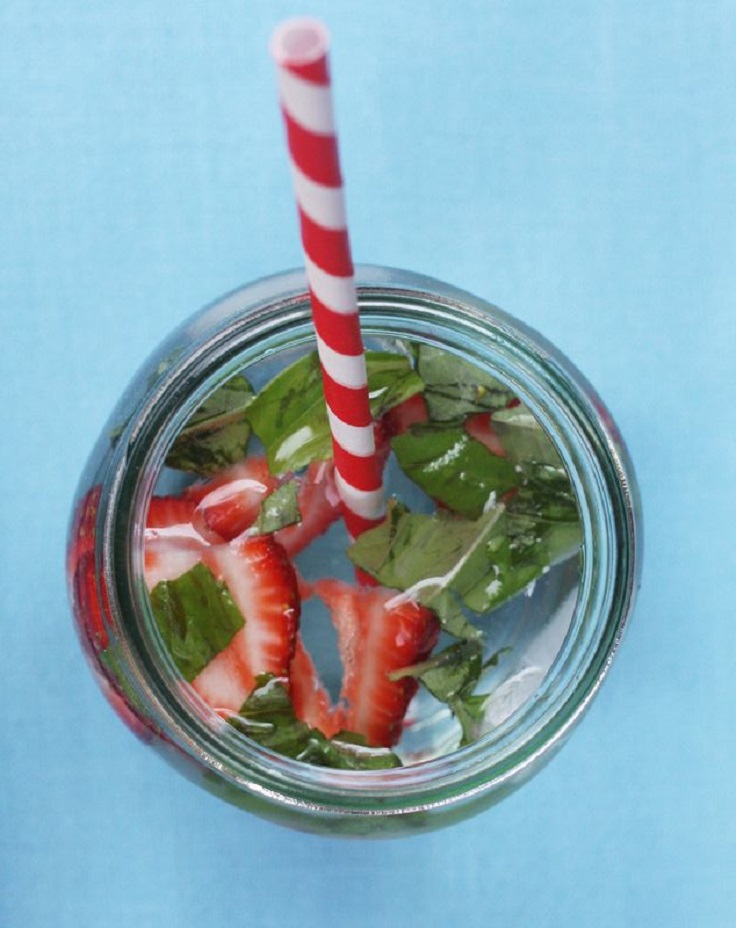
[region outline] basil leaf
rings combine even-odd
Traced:
[[[494,412],[503,408],[514,399],[514,394],[498,380],[475,365],[447,351],[422,344],[417,351],[417,370],[425,385],[424,394],[430,419],[438,422],[456,421],[478,412]]]
[[[320,367],[316,352],[312,352],[281,372],[260,391],[249,408],[248,417],[252,428],[265,447],[270,471],[275,474],[300,470],[314,460],[323,460],[331,457],[331,441],[322,387]]]
[[[241,375],[232,378],[215,392],[191,417],[178,436],[167,456],[166,463],[169,467],[193,472],[203,476],[208,476],[244,458],[251,430],[245,411],[253,400],[254,394],[249,382]]]
[[[517,405],[497,411],[492,418],[492,426],[499,438],[509,460],[514,463],[533,462],[551,465],[555,467],[562,467],[562,461],[552,441],[531,411],[524,403],[518,403]]]
[[[476,686],[483,667],[482,648],[480,641],[474,639],[453,644],[427,660],[391,674],[392,680],[408,676],[418,679],[435,698],[446,703],[455,698],[469,695]]]
[[[466,614],[466,610],[482,615],[516,595],[544,573],[553,561],[573,554],[579,541],[575,524],[542,523],[523,515],[514,515],[499,503],[476,520],[437,515],[411,513],[399,504],[391,503],[383,524],[362,534],[348,549],[348,555],[355,566],[374,577],[382,585],[405,592],[417,601],[435,611],[443,628],[454,637],[470,639],[481,634]]]
[[[354,770],[394,768],[401,765],[399,758],[389,750],[367,747],[362,736],[348,732],[340,732],[331,739],[297,718],[284,680],[271,674],[261,674],[256,681],[256,686],[237,714],[227,719],[232,726],[265,748],[303,762],[325,767]]]
[[[493,493],[499,496],[518,484],[518,475],[510,461],[491,452],[482,444],[469,436],[462,426],[446,426],[431,424],[416,427],[392,440],[392,449],[403,472],[433,499],[443,504],[453,511],[470,518],[479,518]]]
[[[165,644],[182,676],[190,683],[216,655],[226,647],[245,622],[226,585],[217,579],[205,565],[198,564],[176,579],[160,581],[151,592],[150,599],[154,616]]]
[[[517,514],[524,514],[534,519],[550,522],[576,522],[579,518],[575,494],[566,470],[562,464],[558,466],[549,464],[526,463],[516,466],[519,477],[519,489],[510,505]]]
[[[458,596],[470,607],[481,601],[476,592],[496,580],[493,562],[489,560],[488,552],[496,538],[502,541],[503,506],[495,507],[475,521],[444,516],[411,513],[399,504],[391,503],[383,524],[362,534],[348,549],[348,555],[353,563],[387,587],[409,592],[412,598],[435,611],[442,626],[448,633],[460,638],[473,638],[480,634],[467,618],[458,602]]]
[[[460,746],[466,746],[476,742],[482,733],[482,725],[485,714],[485,708],[492,694],[471,694],[462,698],[451,700],[451,708],[461,727],[462,735]]]
[[[295,480],[291,479],[285,482],[265,498],[261,504],[258,516],[254,524],[257,534],[269,534],[301,521],[302,517],[298,505],[298,490]]]
[[[450,646],[426,661],[392,674],[392,678],[411,676],[419,680],[432,696],[448,705],[460,724],[462,733],[461,746],[469,744],[477,739],[490,693],[474,694],[484,670],[497,665],[502,655],[510,649],[504,648],[495,652],[484,662],[482,655],[482,645],[478,640],[460,642]]]
[[[313,736],[307,749],[298,758],[303,761],[321,766],[351,770],[367,770],[390,769],[402,766],[401,761],[395,753],[388,749],[368,746],[366,740],[359,734],[342,730],[328,740],[318,731],[312,728]]]
[[[329,459],[332,455],[332,442],[326,410],[318,354],[314,351],[300,359],[280,373],[263,388],[248,409],[248,418],[253,429],[265,447],[270,470],[276,474],[300,470],[313,461]],[[405,355],[382,352],[366,352],[366,361],[371,410],[375,418],[385,411],[422,390],[422,382],[412,367],[411,359]]]
[[[120,643],[113,643],[100,652],[98,656],[101,663],[107,672],[110,685],[125,699],[130,709],[140,720],[147,719],[147,709],[139,694],[130,682],[126,673],[126,657],[120,654]],[[143,724],[150,728],[154,724],[147,720]]]
[[[411,359],[405,355],[391,352],[381,352],[367,351],[366,362],[370,406],[373,417],[377,419],[389,409],[422,392],[424,384],[418,373],[413,369]]]

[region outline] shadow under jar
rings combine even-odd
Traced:
[[[258,392],[283,369],[314,352],[315,342],[304,275],[292,271],[253,283],[208,306],[172,333],[144,364],[121,399],[90,458],[78,489],[69,535],[68,568],[71,603],[85,654],[104,694],[130,727],[191,778],[235,805],[294,828],[322,833],[375,836],[405,834],[452,823],[493,804],[530,778],[559,747],[594,698],[618,648],[640,578],[640,509],[633,471],[615,424],[591,387],[567,359],[539,335],[494,306],[440,282],[400,270],[366,266],[356,269],[363,334],[368,351],[397,353],[416,369],[417,357],[450,359],[433,388],[439,397],[455,359],[493,378],[528,413],[553,452],[574,503],[578,542],[562,556],[557,548],[514,595],[475,616],[480,647],[473,687],[465,686],[462,713],[455,698],[439,699],[419,673],[400,738],[388,750],[398,765],[344,769],[284,756],[205,700],[187,683],[154,614],[146,571],[146,518],[152,496],[182,492],[192,478],[166,465],[178,436],[204,403],[243,372]],[[321,576],[355,584],[354,566],[344,553],[349,540],[340,521],[293,560],[305,590]],[[339,698],[340,654],[330,622],[319,616],[304,596],[301,626],[333,701]],[[390,453],[384,476],[388,493],[398,492],[411,511],[426,514],[433,504],[426,485],[416,485]],[[493,492],[481,512],[464,519],[485,526],[497,499]],[[458,646],[461,638],[443,631],[434,653]],[[485,593],[497,589],[498,571],[490,560]],[[468,486],[483,483],[483,473],[463,474]],[[430,474],[443,466],[439,458],[425,462]],[[490,417],[503,438],[503,414]],[[460,614],[467,615],[466,603],[459,599]]]

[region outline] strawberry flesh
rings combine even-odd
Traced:
[[[324,533],[340,516],[340,501],[334,478],[334,468],[331,462],[316,462],[310,464],[304,476],[300,478],[297,503],[301,516],[300,522],[277,531],[274,536],[284,548],[289,556],[293,557],[303,550],[317,537]]]
[[[344,727],[341,706],[333,707],[329,694],[323,684],[313,661],[300,636],[298,634],[290,671],[290,693],[295,713],[298,718],[320,731],[327,737],[331,737]]]
[[[424,396],[419,392],[388,410],[382,417],[383,425],[390,437],[401,435],[408,431],[412,425],[428,421],[428,410]]]
[[[389,675],[402,668],[426,659],[436,644],[439,634],[439,625],[433,612],[411,600],[402,598],[394,591],[379,587],[357,587],[335,580],[321,580],[314,583],[314,591],[329,608],[338,633],[338,642],[343,668],[341,699],[345,704],[344,728],[364,736],[369,745],[380,747],[390,747],[396,744],[401,735],[403,721],[409,702],[416,692],[419,683],[413,678],[406,676],[393,681]]]
[[[227,541],[232,540],[252,525],[258,515],[264,498],[278,486],[278,480],[270,475],[265,457],[253,456],[229,468],[216,478],[202,483],[195,484],[186,491],[187,498],[195,503],[191,523],[205,537],[211,537],[212,533]]]
[[[506,453],[498,435],[493,428],[491,422],[492,413],[488,412],[482,412],[469,416],[465,421],[464,426],[465,430],[471,437],[480,442],[490,451],[494,454],[502,457],[506,457]]]
[[[96,655],[110,644],[105,621],[110,612],[104,576],[100,576],[98,585],[97,559],[95,549],[96,524],[101,495],[101,486],[93,486],[79,503],[75,511],[70,533],[67,560],[67,568],[74,614],[83,643]]]
[[[179,524],[190,523],[196,507],[196,503],[194,499],[185,494],[180,496],[173,495],[161,496],[153,496],[150,501],[146,518],[146,528],[166,528]]]
[[[245,625],[233,638],[229,645],[215,657],[193,681],[193,687],[212,708],[223,711],[238,711],[254,688],[257,675],[266,673],[287,676],[294,651],[300,608],[296,576],[283,548],[270,536],[244,536],[229,544],[213,545],[206,550],[202,559],[218,579],[224,582],[245,620]]]

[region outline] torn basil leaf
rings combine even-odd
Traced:
[[[517,485],[519,477],[510,461],[491,452],[481,443],[470,437],[462,426],[430,424],[414,427],[408,432],[393,439],[392,449],[401,468],[428,496],[455,512],[472,519],[480,517],[493,495],[499,497]]]
[[[418,679],[435,698],[446,703],[455,698],[470,694],[477,684],[483,666],[482,645],[478,639],[472,639],[451,645],[425,661],[402,669],[393,673],[390,678],[398,679],[408,676]]]
[[[362,736],[349,732],[340,732],[330,739],[297,717],[284,680],[271,674],[261,674],[256,681],[256,686],[237,714],[228,719],[229,724],[265,748],[303,762],[319,766],[350,770],[387,769],[402,766],[399,758],[388,749],[368,747]]]
[[[481,412],[494,412],[503,408],[514,399],[514,394],[498,380],[475,365],[445,350],[422,344],[417,351],[417,371],[425,385],[424,393],[430,420],[438,422],[458,421],[470,415]]]
[[[248,409],[248,417],[253,430],[264,445],[271,472],[277,474],[300,470],[313,461],[329,459],[332,455],[332,443],[323,390],[320,364],[316,351],[306,355],[280,373],[262,389]],[[421,391],[423,382],[412,368],[411,359],[405,355],[382,352],[366,352],[366,361],[371,410],[374,417],[379,417],[384,411]]]
[[[561,459],[551,439],[528,407],[522,403],[495,412],[492,418],[492,428],[498,436],[509,460],[515,464],[534,462],[564,469]]]
[[[176,439],[166,458],[167,467],[193,472],[202,476],[209,476],[242,459],[245,455],[251,431],[246,412],[254,397],[253,390],[245,377],[239,375],[233,377],[217,390],[191,417]]]
[[[176,579],[160,581],[151,592],[150,599],[154,616],[164,642],[182,676],[190,683],[205,668],[216,655],[226,647],[245,622],[226,585],[217,579],[207,567],[200,563]]]
[[[552,527],[512,514],[500,503],[475,520],[443,515],[412,513],[394,501],[389,506],[386,520],[380,525],[362,534],[347,551],[352,563],[385,586],[406,592],[415,600],[435,611],[444,630],[458,638],[472,638],[480,635],[467,611],[483,615],[514,596],[544,573],[551,564],[552,538],[555,542],[555,557],[559,556],[560,537],[555,535]],[[569,556],[577,549],[573,547],[564,553]]]
[[[424,662],[397,671],[392,677],[411,676],[419,680],[432,696],[448,705],[460,724],[462,733],[461,746],[471,743],[477,738],[487,702],[492,695],[488,693],[476,694],[475,690],[485,669],[497,665],[501,657],[509,649],[500,649],[484,662],[480,640],[456,642]]]
[[[290,525],[300,522],[302,517],[298,505],[298,489],[294,478],[286,481],[266,497],[261,504],[259,513],[254,524],[255,529],[258,534],[267,534],[275,532]]]

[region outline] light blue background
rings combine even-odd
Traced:
[[[735,468],[736,136],[736,4],[731,0],[609,0],[315,1],[308,7],[250,0],[4,0],[0,9],[0,311],[2,315],[0,679],[3,742],[0,763],[0,924],[9,928],[230,925],[471,926],[650,926],[728,928],[736,924]],[[347,843],[289,832],[228,807],[181,779],[131,737],[102,700],[82,661],[69,621],[63,572],[65,526],[77,477],[113,403],[150,347],[196,308],[242,282],[299,264],[300,255],[267,41],[280,18],[304,11],[321,16],[332,26],[337,108],[355,259],[427,272],[490,299],[541,330],[575,360],[604,396],[627,438],[641,481],[646,517],[646,564],[637,611],[613,671],[585,722],[558,758],[529,785],[495,809],[447,831],[390,843]]]

